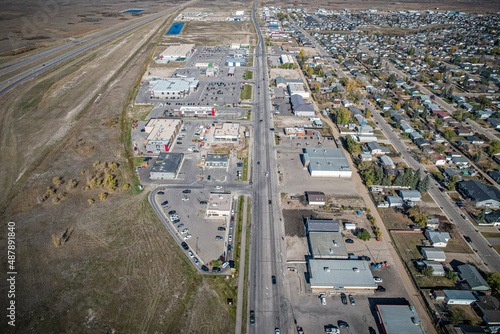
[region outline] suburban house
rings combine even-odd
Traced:
[[[469,305],[475,302],[477,300],[476,299],[473,294],[469,291],[461,290],[443,290],[443,291],[445,295],[445,300],[447,304]]]
[[[372,155],[383,155],[390,152],[389,148],[385,147],[382,147],[379,143],[375,142],[370,142],[366,144],[366,145],[368,149]]]
[[[430,242],[433,247],[446,247],[448,242],[450,238],[450,234],[448,232],[442,231],[436,231],[432,228],[428,228],[425,232],[426,237]]]
[[[500,301],[497,296],[489,295],[484,295],[478,296],[478,299],[475,304],[474,307],[476,311],[482,318],[488,326],[496,326],[500,325]]]
[[[387,203],[388,202],[390,207],[399,207],[403,206],[403,200],[398,196],[387,196],[386,199]]]
[[[477,291],[487,291],[491,289],[485,280],[479,272],[475,266],[469,264],[466,264],[458,266],[458,270],[460,278],[466,282],[469,286],[470,290]]]
[[[424,256],[425,260],[431,260],[440,262],[444,262],[446,260],[446,256],[443,250],[433,247],[422,247],[421,250],[422,255]]]
[[[421,201],[422,197],[420,192],[416,190],[401,190],[400,189],[399,194],[403,201],[410,201],[414,202],[417,201]]]
[[[468,181],[463,181],[458,183],[458,189],[462,191],[467,197],[476,202],[475,206],[478,208],[481,207],[500,208],[500,190],[493,186],[489,186],[484,184],[477,181],[470,180]]]

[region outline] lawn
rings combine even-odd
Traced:
[[[424,192],[423,194],[422,192],[422,200],[423,202],[427,202],[431,203],[434,202],[434,201],[428,192]]]
[[[247,70],[245,73],[244,78],[245,80],[249,80],[253,79],[253,71]]]
[[[454,192],[448,192],[448,195],[453,201],[458,202],[462,201],[462,200],[457,192],[453,191]]]
[[[481,232],[482,235],[486,238],[500,238],[500,233],[488,232]]]
[[[242,181],[247,181],[248,179],[248,158],[244,158],[243,164]]]
[[[408,229],[408,225],[413,224],[410,218],[398,211],[393,208],[379,208],[378,210],[384,222],[384,224],[388,230],[395,229]]]
[[[405,261],[408,255],[408,260],[417,259],[423,258],[417,246],[422,246],[422,240],[426,240],[425,236],[421,233],[390,233],[393,239],[396,246],[399,250],[399,252],[403,257]]]
[[[234,251],[234,258],[233,256],[234,264],[234,268],[239,271],[239,266],[241,250],[240,246],[241,242],[242,227],[243,221],[243,214],[244,196],[239,196],[238,201],[237,208],[236,227],[235,227],[233,251]]]
[[[245,85],[242,90],[240,94],[240,99],[243,100],[250,100],[252,96],[252,86],[250,85]]]
[[[500,254],[500,245],[493,245],[493,247],[497,252],[498,253]]]
[[[450,239],[446,247],[444,248],[443,249],[445,253],[467,253],[472,254],[473,252],[470,248],[466,243],[466,242],[461,236],[457,235],[456,236],[456,237]]]

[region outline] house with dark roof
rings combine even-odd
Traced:
[[[479,272],[475,266],[469,264],[459,265],[458,268],[459,274],[462,280],[463,280],[470,286],[470,290],[477,291],[487,291],[491,289],[485,280]]]
[[[462,191],[467,197],[476,202],[475,207],[481,207],[500,208],[500,190],[493,186],[488,186],[484,184],[477,181],[470,180],[468,181],[463,181],[458,183],[458,189]]]
[[[474,306],[476,311],[482,318],[488,326],[496,325],[500,325],[500,301],[497,296],[489,295],[482,296],[478,296],[477,300]]]
[[[292,109],[296,116],[303,117],[310,117],[315,116],[315,112],[313,106],[309,104],[305,104],[304,100],[301,95],[295,94],[293,95],[292,95],[290,99],[292,107]]]
[[[496,170],[492,171],[491,170],[488,174],[495,182],[500,183],[500,171]]]

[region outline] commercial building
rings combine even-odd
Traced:
[[[477,291],[487,291],[491,289],[491,288],[479,272],[475,266],[468,264],[458,266],[458,269],[460,278],[466,282],[470,286],[470,290]]]
[[[384,334],[425,334],[426,332],[422,324],[416,311],[408,305],[376,305],[375,307],[382,330]]]
[[[191,106],[183,106],[179,108],[179,116],[188,117],[203,117],[216,116],[217,113],[215,108],[211,107]]]
[[[149,83],[149,90],[152,98],[161,99],[180,99],[185,97],[198,88],[199,81],[193,78],[163,78],[153,77]]]
[[[324,259],[310,259],[308,262],[309,281],[311,286],[312,293],[340,291],[374,291],[377,287],[372,274],[370,270],[368,262],[363,260],[346,260]]]
[[[145,132],[147,135],[145,142],[146,150],[151,151],[156,153],[165,152],[169,152],[181,127],[183,123],[181,119],[163,118],[156,119],[152,119],[146,124],[145,128]]]
[[[289,94],[290,96],[297,95],[301,96],[303,99],[307,99],[310,98],[310,93],[305,91],[304,88],[304,86],[302,82],[298,83],[288,83],[288,88]]]
[[[304,166],[308,168],[311,176],[316,177],[351,177],[352,171],[347,159],[342,149],[336,148],[330,148],[322,149],[316,148],[312,149],[308,148],[303,150],[303,155],[302,155]]]
[[[221,193],[210,193],[209,201],[206,212],[206,218],[220,218],[227,217],[231,215],[232,196],[231,192],[225,192]]]
[[[224,123],[223,124],[219,124],[215,127],[214,136],[214,141],[236,142],[239,140],[240,134],[240,124],[238,123]]]
[[[290,99],[293,112],[294,112],[295,116],[302,117],[314,117],[315,115],[315,111],[313,106],[305,103],[303,98],[302,96],[298,94],[294,94],[293,96],[292,94]]]
[[[306,133],[304,128],[292,127],[294,128],[285,128],[284,130],[286,135],[294,137],[305,137]]]
[[[327,219],[313,219],[307,218],[306,221],[306,233],[308,234],[312,232],[340,232],[341,230],[340,224],[337,220]]]
[[[150,179],[175,179],[177,176],[182,165],[184,157],[184,153],[160,153],[153,166],[150,172]]]
[[[294,63],[293,58],[291,56],[287,55],[283,54],[285,55],[281,55],[280,58],[282,64],[293,63]]]
[[[348,255],[341,231],[340,232],[310,232],[308,235],[308,240],[311,254],[314,259],[348,259]]]
[[[233,67],[237,67],[244,66],[246,62],[245,59],[246,58],[227,58],[226,61],[226,66]]]
[[[325,193],[321,192],[307,191],[305,192],[308,202],[309,205],[325,205],[326,199]]]
[[[207,168],[228,168],[228,163],[229,159],[228,155],[208,154],[207,155],[205,161],[204,167]]]
[[[168,46],[163,52],[162,51],[159,57],[162,60],[167,60],[165,61],[173,60],[171,61],[178,60],[184,60],[187,58],[194,52],[195,44],[182,44],[178,45],[172,45]]]

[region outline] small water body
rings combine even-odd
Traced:
[[[174,23],[167,33],[168,34],[179,34],[183,27],[184,23]]]
[[[144,11],[146,10],[132,9],[134,10],[129,10],[123,12],[125,13],[139,13]]]

